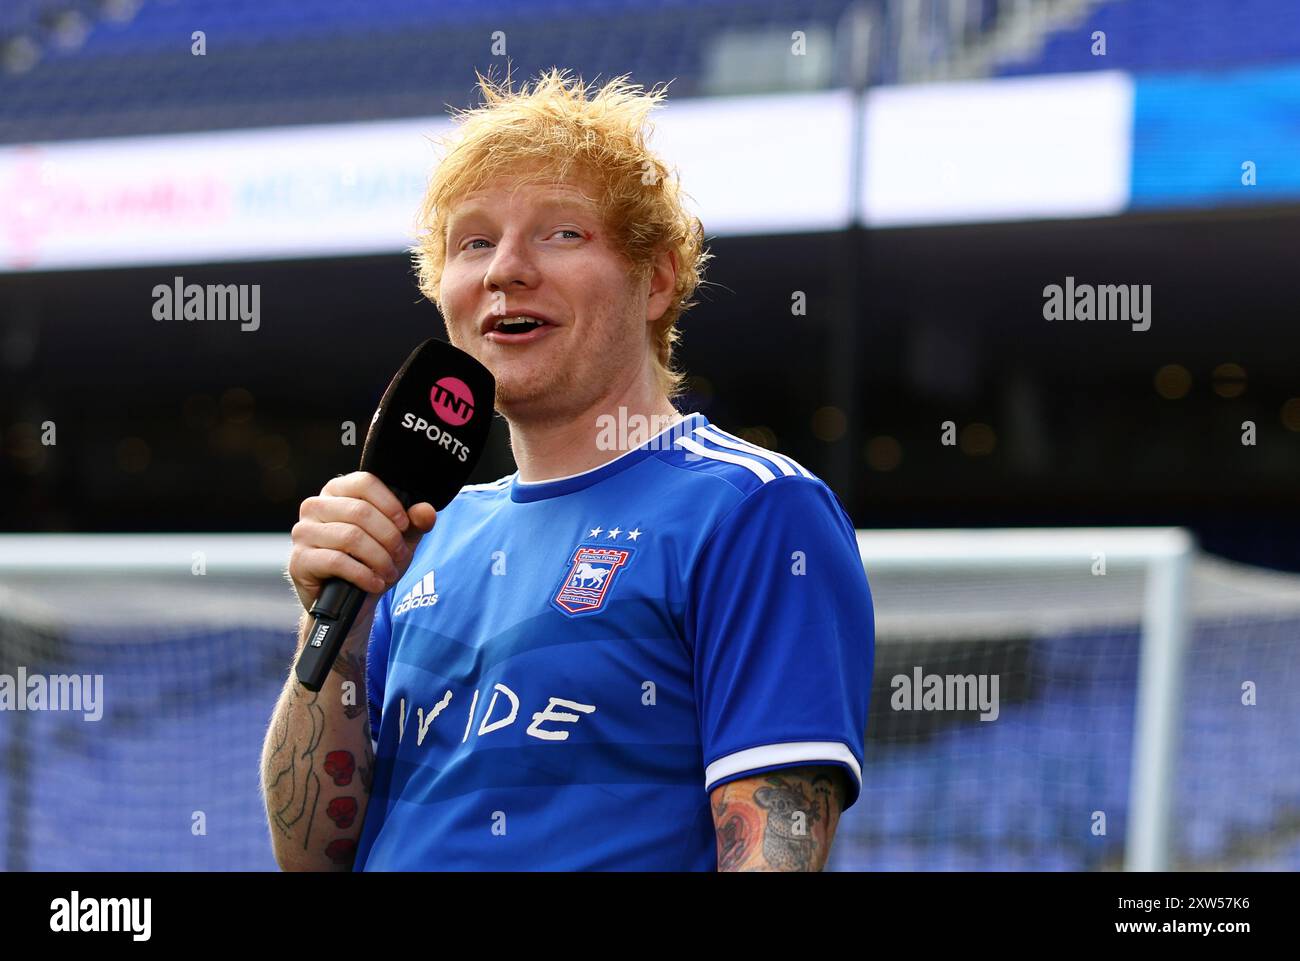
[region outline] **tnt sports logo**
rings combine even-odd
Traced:
[[[439,379],[431,389],[430,402],[433,410],[440,420],[452,426],[461,426],[470,420],[474,412],[474,402],[472,393],[467,385],[457,377],[446,376]]]
[[[590,614],[601,608],[619,569],[627,563],[633,551],[629,549],[612,549],[593,547],[579,547],[575,552],[565,579],[552,601],[569,615]]]

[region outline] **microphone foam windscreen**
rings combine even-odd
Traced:
[[[494,410],[495,381],[491,373],[470,355],[445,342],[431,338],[415,349],[389,384],[372,419],[363,449],[360,469],[375,474],[386,486],[409,494],[411,504],[428,501],[440,512],[465,484],[485,446]]]

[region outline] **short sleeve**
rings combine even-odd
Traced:
[[[392,588],[377,600],[367,647],[366,681],[371,740],[378,741],[383,700],[385,690],[388,658],[391,636],[391,616]]]
[[[707,791],[733,780],[784,767],[835,764],[847,770],[850,806],[859,797],[874,649],[874,619],[871,597],[851,522],[835,494],[816,478],[779,477],[752,491],[717,524],[692,569],[686,620],[691,636]]]

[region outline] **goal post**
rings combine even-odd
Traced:
[[[857,532],[859,550],[867,572],[896,571],[932,572],[1001,569],[1011,574],[1017,569],[1095,572],[1096,568],[1137,567],[1145,572],[1145,592],[1141,618],[1141,647],[1128,807],[1130,823],[1126,836],[1124,868],[1131,871],[1161,871],[1170,869],[1170,826],[1180,712],[1181,682],[1187,633],[1186,588],[1194,541],[1182,528],[1072,529],[882,530]]]

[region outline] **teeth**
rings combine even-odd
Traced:
[[[500,330],[511,327],[521,326],[527,324],[538,324],[542,323],[534,318],[523,316],[510,316],[503,318],[497,322],[495,329]]]

